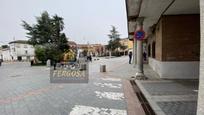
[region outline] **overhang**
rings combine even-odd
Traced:
[[[142,0],[126,0],[126,9],[127,15],[128,25],[127,23],[128,29],[128,37],[129,39],[133,38],[133,36],[135,29],[136,24],[136,20],[139,15],[140,10],[141,6]]]
[[[127,14],[128,23],[128,27],[129,39],[131,34],[131,33],[135,31],[136,21],[138,17],[144,17],[143,27],[145,32],[149,33],[148,31],[150,27],[157,23],[161,16],[164,15],[172,15],[191,14],[199,14],[199,0],[126,0]],[[133,17],[135,18],[130,18]]]

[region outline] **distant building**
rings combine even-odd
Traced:
[[[76,42],[72,41],[68,41],[68,46],[69,44],[70,49],[75,50],[77,49],[77,45]]]
[[[10,55],[12,60],[25,61],[29,60],[34,59],[34,47],[32,45],[28,44],[29,43],[25,40],[15,40],[17,41],[13,41],[9,43],[10,51]]]
[[[82,51],[94,56],[101,56],[105,55],[105,46],[100,44],[77,44],[77,47],[79,51]]]
[[[11,61],[12,59],[10,53],[10,48],[1,48],[0,51],[0,59],[3,59],[3,61]]]
[[[121,45],[126,46],[128,50],[132,49],[133,47],[133,41],[131,41],[127,38],[122,38],[124,39],[120,39],[120,41]]]
[[[131,41],[127,38],[122,38],[124,39],[120,39],[121,46],[122,45],[126,47],[127,48],[123,50],[121,49],[119,50],[125,52],[126,55],[128,52],[133,50],[133,41]]]
[[[128,47],[128,43],[129,39],[127,38],[124,38],[120,39],[120,41],[121,45],[126,46]]]

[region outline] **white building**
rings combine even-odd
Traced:
[[[33,46],[28,44],[27,41],[23,40],[15,40],[17,41],[13,41],[9,43],[10,51],[10,55],[12,60],[16,60],[21,61],[21,60],[25,61],[29,60],[34,59],[34,48]]]
[[[11,61],[12,59],[10,53],[10,49],[8,48],[4,48],[0,50],[0,59],[3,59],[5,61]]]

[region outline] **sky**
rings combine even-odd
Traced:
[[[40,15],[43,11],[47,11],[51,16],[56,14],[59,16],[64,18],[65,27],[64,32],[70,41],[74,41],[79,44],[96,43],[107,44],[109,39],[107,35],[108,35],[112,25],[116,26],[122,38],[127,38],[127,20],[125,4],[125,0],[0,0],[0,12],[1,16],[0,21],[0,45],[5,44],[13,40],[24,40],[28,39],[26,36],[26,32],[21,25],[23,19],[30,24],[36,24],[36,17]]]

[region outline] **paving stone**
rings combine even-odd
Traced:
[[[1,73],[0,78],[0,114],[3,115],[9,114],[10,115],[16,114],[14,115],[68,115],[69,113],[76,104],[80,105],[84,105],[92,107],[103,108],[109,108],[119,110],[126,110],[126,104],[125,100],[112,100],[104,98],[100,99],[96,96],[95,91],[106,92],[114,92],[123,93],[123,89],[121,84],[121,80],[117,81],[112,81],[102,80],[100,74],[95,72],[97,68],[94,66],[98,66],[101,64],[94,64],[90,66],[92,74],[90,74],[90,80],[88,84],[51,84],[49,80],[49,71],[44,67],[30,67],[28,63],[19,63],[9,64],[1,66],[0,73]],[[100,87],[93,84],[96,83],[105,84],[105,87]],[[8,77],[10,76],[14,76],[21,75],[17,77]],[[6,100],[14,100],[12,101],[5,101]]]
[[[161,109],[165,112],[166,115],[196,115],[197,106],[196,108],[197,102],[195,101],[178,101],[174,102],[157,102],[157,103]]]
[[[193,91],[197,89],[197,87],[193,87],[195,86],[193,84],[191,88],[190,85],[191,87],[191,82],[189,82],[189,86],[187,87],[185,87],[185,86],[175,82],[154,82],[150,83],[152,82],[144,83],[146,82],[142,83],[144,87],[148,92],[151,95],[182,95],[195,94],[196,96],[197,92]],[[193,80],[192,82],[194,82]]]

